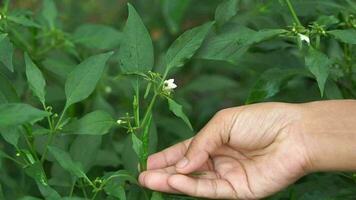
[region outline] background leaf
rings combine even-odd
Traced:
[[[55,4],[53,0],[43,0],[42,10],[41,13],[47,24],[50,29],[54,29],[55,26],[58,13],[58,11]]]
[[[39,99],[42,103],[43,105],[45,101],[45,87],[46,83],[42,73],[38,68],[33,62],[27,53],[25,53],[26,73],[27,79],[30,87],[33,92]]]
[[[237,12],[237,8],[238,0],[224,0],[223,2],[219,4],[220,5],[216,8],[215,15],[215,21],[216,21],[218,26],[221,26],[231,19]]]
[[[212,22],[209,22],[205,24],[194,28],[185,32],[174,41],[167,51],[164,58],[164,64],[166,68],[166,71],[170,71],[171,69],[175,67],[179,67],[183,66],[187,59],[191,58],[200,47],[210,29],[213,24]]]
[[[82,118],[69,124],[64,127],[63,132],[69,134],[75,134],[82,135],[80,134],[89,135],[102,135],[108,133],[109,130],[115,123],[110,114],[107,113],[103,111],[97,110],[99,111],[94,111],[90,113],[89,113]]]
[[[67,100],[65,108],[67,108],[71,105],[87,98],[95,89],[96,85],[104,71],[105,64],[109,58],[112,54],[112,52],[108,52],[110,53],[105,53],[93,56],[88,58],[81,63],[69,74],[65,84],[65,92]]]
[[[327,33],[332,35],[338,40],[342,42],[352,44],[356,44],[356,30],[352,29],[347,29],[345,30],[336,30],[328,31]]]
[[[163,0],[161,4],[162,4],[162,12],[166,23],[171,33],[174,34],[178,33],[180,31],[180,27],[185,14],[191,1],[192,0]]]
[[[315,77],[317,81],[320,91],[321,96],[323,96],[325,84],[330,71],[330,69],[332,62],[326,55],[319,51],[312,48],[309,48],[308,54],[306,55],[305,60],[305,64],[306,66],[309,70]]]
[[[7,103],[17,102],[19,99],[16,91],[14,87],[7,77],[0,72],[0,104]]]
[[[40,110],[31,106],[27,104],[17,103],[8,103],[4,104],[0,104],[0,127],[2,128],[9,127],[13,127],[19,125],[21,125],[27,123],[33,123],[42,119],[50,114],[50,113]]]
[[[119,57],[121,70],[125,73],[136,73],[140,72],[145,73],[152,69],[154,61],[153,48],[152,42],[149,34],[140,17],[132,5],[128,3],[128,9],[129,15],[125,26],[123,32],[123,37],[125,38],[122,42],[118,53]]]
[[[178,117],[182,119],[191,130],[193,130],[192,126],[188,118],[183,111],[183,107],[172,99],[168,98],[167,100],[168,100],[169,109]]]
[[[3,33],[1,36],[0,34],[0,63],[1,63],[6,67],[12,72],[14,71],[13,63],[13,59],[14,49],[13,45],[10,41],[10,40],[6,35],[5,38]],[[2,41],[1,38],[1,37],[3,37]]]

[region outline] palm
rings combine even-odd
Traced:
[[[211,124],[220,124],[228,122],[228,128],[229,136],[214,152],[209,154],[209,159],[195,170],[196,173],[189,174],[188,176],[179,174],[176,171],[175,165],[186,153],[191,144],[191,140],[180,143],[150,157],[149,164],[150,171],[143,173],[140,177],[140,182],[147,187],[164,192],[183,193],[190,195],[209,198],[232,199],[256,199],[264,197],[278,191],[302,176],[304,172],[303,165],[305,161],[304,153],[298,144],[303,143],[302,139],[299,135],[294,133],[295,128],[289,122],[294,120],[289,116],[290,110],[284,110],[282,112],[274,110],[274,106],[264,104],[262,110],[260,105],[244,108],[243,110],[235,109],[231,109],[225,112],[224,116],[220,117],[216,117],[202,130],[207,129],[212,130]],[[206,144],[207,148],[212,145]],[[222,118],[225,122],[220,122]]]

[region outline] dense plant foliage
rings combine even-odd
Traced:
[[[133,199],[196,199],[192,197],[162,194],[141,188],[136,181],[138,172],[145,169],[148,155],[171,144],[192,136],[220,108],[265,101],[305,102],[313,100],[356,98],[356,3],[351,0],[282,0],[278,1],[232,0],[138,0],[129,2],[110,0],[68,0],[58,1],[52,0],[14,1],[4,0],[0,9],[0,134],[0,199]],[[356,176],[351,173],[310,174],[285,190],[268,199],[280,200],[285,199],[356,199]]]

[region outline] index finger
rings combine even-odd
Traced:
[[[147,169],[150,170],[164,168],[175,164],[181,159],[182,159],[185,154],[192,139],[189,139],[184,141],[167,148],[167,149],[161,151],[150,156],[149,157],[147,161]]]

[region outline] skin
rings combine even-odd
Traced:
[[[196,136],[150,156],[148,160],[148,170],[140,174],[139,180],[142,185],[153,190],[170,193],[186,194],[192,196],[215,199],[259,199],[277,192],[291,184],[306,174],[317,171],[337,171],[356,170],[356,118],[356,100],[340,100],[338,101],[324,101],[301,104],[271,103],[263,103],[225,109],[218,112]]]

